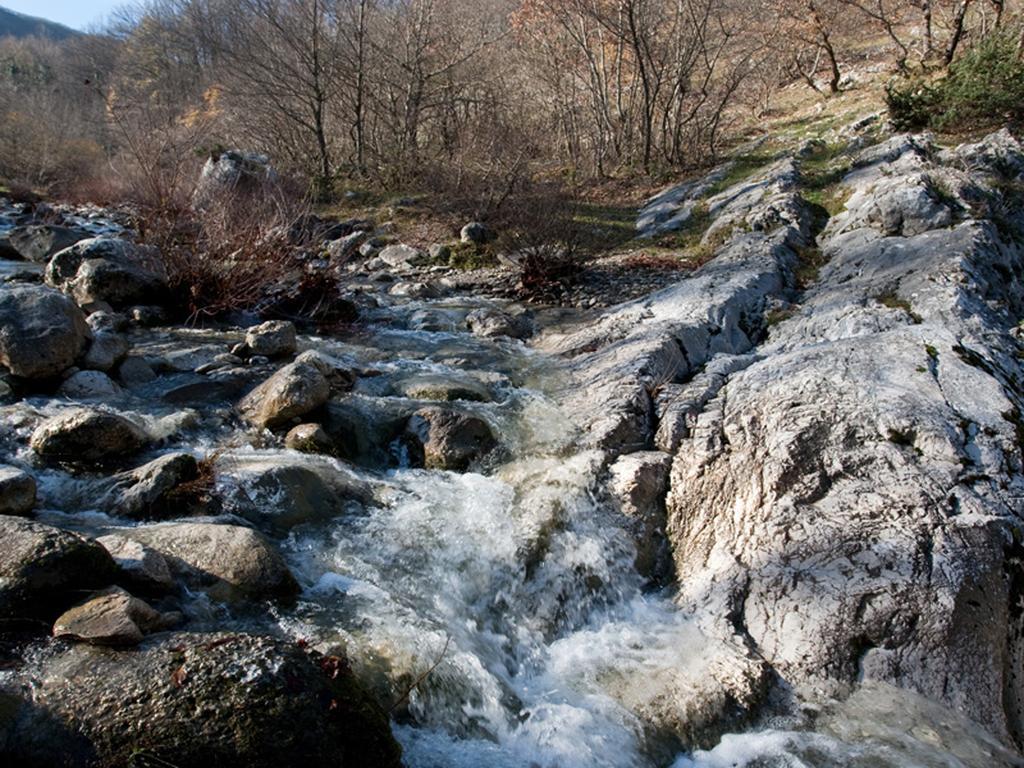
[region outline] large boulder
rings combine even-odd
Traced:
[[[55,225],[44,224],[40,225],[31,225],[15,228],[6,236],[10,245],[23,260],[44,264],[56,253],[67,248],[84,239],[90,238],[91,234],[85,230]]]
[[[277,176],[266,155],[235,149],[230,149],[211,155],[202,168],[194,197],[194,204],[199,208],[218,201],[227,202],[239,195],[256,191],[265,184],[274,182]]]
[[[36,499],[37,485],[35,479],[27,473],[14,467],[0,466],[0,515],[26,515],[30,513],[35,504]]]
[[[123,531],[123,535],[151,547],[165,556],[173,574],[194,587],[203,589],[215,599],[229,601],[271,597],[287,597],[295,594],[299,588],[279,552],[259,533],[245,526],[203,522],[191,522],[144,526]]]
[[[106,398],[114,396],[121,392],[121,388],[107,374],[97,370],[81,370],[73,374],[63,381],[57,391],[58,395],[76,400]]]
[[[165,557],[159,552],[139,542],[117,534],[108,534],[95,540],[111,554],[118,569],[117,582],[139,594],[161,594],[173,591],[176,585]]]
[[[273,428],[286,424],[294,418],[303,416],[324,405],[330,397],[330,383],[319,367],[309,362],[296,361],[284,367],[256,388],[240,402],[238,408],[243,418],[250,423],[261,428]]]
[[[150,442],[151,438],[144,430],[132,421],[115,413],[91,408],[74,408],[65,411],[43,422],[34,432],[30,440],[30,445],[37,454],[45,458],[71,462],[90,462],[106,460],[134,453]]]
[[[413,463],[432,469],[461,471],[496,447],[497,442],[490,427],[483,419],[460,411],[431,407],[420,409],[410,418],[406,430],[406,437]]]
[[[71,365],[84,349],[89,333],[84,314],[71,300],[54,290],[40,286],[13,286],[0,289],[0,362],[16,376],[28,378],[53,378]]]
[[[4,515],[0,517],[0,590],[0,619],[17,622],[25,620],[50,620],[81,596],[81,591],[105,586],[113,580],[116,569],[113,559],[102,546],[70,532],[22,518]]]
[[[85,645],[54,647],[21,676],[17,689],[8,682],[0,718],[0,749],[10,765],[87,767],[98,766],[173,765],[179,768],[274,768],[291,765],[319,768],[351,767],[400,768],[401,750],[391,735],[387,715],[363,692],[343,658],[313,656],[291,641],[243,634],[200,635],[180,633],[148,639],[138,651],[129,652]]]
[[[426,254],[421,250],[412,246],[404,244],[393,244],[382,249],[377,257],[385,264],[390,267],[402,267],[417,266],[423,264],[428,258]]]
[[[166,298],[168,287],[167,271],[159,252],[151,246],[142,246],[120,238],[100,237],[84,240],[54,255],[47,266],[45,276],[46,283],[71,295],[81,306],[101,302],[116,308],[140,304],[159,303]]]

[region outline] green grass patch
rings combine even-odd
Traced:
[[[900,310],[906,313],[915,324],[920,324],[922,320],[921,316],[914,311],[910,302],[894,293],[890,291],[874,297],[875,301],[884,306],[891,309]]]
[[[801,290],[805,290],[817,281],[822,268],[827,264],[828,260],[820,249],[816,247],[797,248],[798,262],[794,270],[794,277],[797,287]]]

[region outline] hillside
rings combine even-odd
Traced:
[[[55,40],[62,40],[79,35],[77,31],[63,25],[41,18],[30,16],[0,7],[0,38],[9,36],[19,38],[32,36],[43,37]]]

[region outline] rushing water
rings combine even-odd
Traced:
[[[705,662],[703,637],[665,592],[648,592],[633,567],[634,551],[623,518],[597,494],[602,457],[577,447],[575,430],[553,399],[560,377],[553,362],[519,342],[481,340],[462,332],[407,330],[414,312],[434,312],[434,327],[461,328],[461,318],[480,301],[384,307],[366,329],[344,340],[306,337],[303,345],[375,370],[352,395],[368,401],[394,399],[394,382],[421,375],[469,377],[491,388],[494,402],[464,404],[489,421],[504,446],[499,458],[475,473],[459,474],[408,468],[361,469],[256,443],[232,421],[229,401],[169,405],[160,396],[174,376],[107,401],[169,436],[159,450],[223,451],[217,464],[228,479],[240,468],[284,462],[311,467],[371,488],[372,502],[331,510],[286,531],[278,540],[304,589],[298,605],[266,614],[234,616],[196,596],[187,607],[194,628],[224,627],[225,622],[285,633],[322,649],[347,648],[362,678],[393,711],[406,762],[413,768],[723,768],[727,766],[977,767],[1012,764],[1013,758],[980,730],[935,706],[887,689],[866,689],[836,708],[765,723],[747,733],[728,735],[713,750],[687,753],[644,715],[672,694],[668,680],[699,678]],[[102,495],[103,479],[51,470],[40,471],[43,516],[96,534],[130,525],[89,507]],[[133,349],[171,360],[184,371],[207,360],[240,338],[239,331],[154,331],[135,331]],[[62,405],[53,398],[37,398],[6,410],[5,416],[23,437],[31,427],[27,412],[50,413]],[[272,518],[275,499],[261,499]]]

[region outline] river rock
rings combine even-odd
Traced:
[[[56,376],[73,363],[85,347],[89,332],[84,315],[71,300],[54,290],[40,286],[6,286],[0,289],[0,362],[15,376],[30,378],[47,378]]]
[[[57,389],[57,394],[68,398],[81,400],[106,398],[115,396],[121,392],[121,388],[105,373],[98,370],[82,370],[75,373],[62,382],[61,386]]]
[[[331,400],[328,405],[323,427],[330,437],[340,456],[356,464],[376,469],[382,469],[397,463],[397,455],[393,449],[404,431],[409,419],[416,410],[415,405],[400,399],[351,395],[346,397]]]
[[[111,509],[117,515],[139,519],[150,519],[180,515],[188,512],[184,505],[174,503],[170,498],[173,491],[182,484],[196,479],[199,473],[198,462],[192,454],[184,452],[175,452],[160,457],[140,467],[116,475],[109,496]]]
[[[388,267],[403,267],[416,266],[425,262],[428,257],[424,252],[417,248],[403,244],[394,244],[383,248],[376,258]]]
[[[107,372],[114,368],[127,354],[129,346],[126,338],[119,333],[108,331],[95,332],[92,341],[81,363],[83,367],[93,370]]]
[[[294,362],[284,367],[255,389],[240,402],[238,408],[243,418],[250,423],[261,428],[271,428],[283,425],[295,418],[303,416],[324,405],[330,397],[330,386],[328,380],[318,367],[308,362]]]
[[[254,635],[177,633],[149,638],[137,650],[127,651],[80,644],[53,648],[21,672],[16,684],[5,685],[0,740],[11,765],[57,765],[79,768],[147,764],[202,768],[213,765],[231,768],[300,765],[310,768],[335,768],[340,765],[401,768],[401,750],[391,735],[387,714],[372,701],[354,679],[346,660],[312,655],[292,641]]]
[[[267,155],[238,149],[230,149],[215,153],[207,159],[201,171],[194,195],[194,205],[201,208],[216,202],[228,204],[242,195],[256,191],[263,185],[274,182],[278,177]]]
[[[304,453],[332,455],[336,451],[336,447],[330,436],[320,424],[312,423],[298,425],[290,430],[285,437],[285,444],[287,448]]]
[[[48,419],[35,430],[29,443],[37,454],[45,458],[74,462],[81,461],[98,461],[123,456],[137,451],[150,442],[150,437],[143,429],[127,418],[111,412],[90,408],[72,408]]]
[[[470,331],[475,335],[487,338],[491,338],[504,336],[517,339],[527,339],[533,334],[533,322],[529,313],[523,312],[513,313],[485,308],[481,308],[469,313],[466,318],[466,323]]]
[[[116,570],[113,560],[102,546],[67,531],[18,517],[0,516],[0,585],[0,618],[17,622],[26,619],[51,619],[80,596],[81,591],[107,586],[113,580]]]
[[[176,586],[165,557],[158,551],[139,542],[118,534],[109,534],[96,539],[97,543],[104,547],[111,555],[118,569],[117,582],[134,591],[144,594],[162,594],[173,591]]]
[[[6,466],[0,466],[0,515],[28,515],[35,505],[36,500],[37,486],[35,479],[27,473],[14,467]]]
[[[87,323],[94,334],[105,333],[112,333],[117,334],[127,330],[129,323],[128,318],[123,314],[112,311],[93,311],[87,317]]]
[[[294,354],[297,347],[296,330],[294,324],[288,321],[268,321],[250,328],[246,332],[245,344],[249,353],[255,355],[260,355],[270,358]]]
[[[407,441],[411,449],[413,463],[432,469],[461,471],[496,447],[497,442],[489,426],[483,419],[463,412],[433,407],[418,410],[409,420],[406,429]]]
[[[98,593],[66,611],[55,621],[52,632],[55,638],[104,646],[126,646],[137,645],[149,632],[164,628],[170,621],[146,603],[118,587],[112,587]]]
[[[46,283],[71,295],[81,306],[96,302],[104,302],[116,308],[135,304],[158,303],[165,299],[168,287],[168,277],[164,263],[158,251],[151,246],[142,246],[120,238],[101,237],[84,240],[54,255],[46,267]]]
[[[293,596],[299,589],[279,552],[260,534],[250,528],[237,525],[203,522],[148,525],[123,531],[123,535],[155,549],[165,556],[173,574],[193,587],[202,589],[215,599],[225,601],[245,600]]]
[[[477,381],[464,376],[428,375],[422,375],[396,382],[395,388],[402,396],[412,399],[446,402],[460,401],[477,402],[486,402],[492,399],[490,391]]]
[[[44,264],[56,253],[67,248],[84,239],[91,237],[90,233],[84,230],[56,225],[43,224],[17,227],[8,234],[8,241],[21,258],[27,261]]]
[[[131,388],[145,385],[155,380],[158,376],[150,364],[143,357],[135,356],[126,358],[117,368],[117,374],[119,379],[124,386]]]
[[[460,232],[460,239],[462,243],[480,245],[488,243],[495,239],[495,235],[486,224],[479,222],[470,222],[463,226]]]

